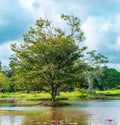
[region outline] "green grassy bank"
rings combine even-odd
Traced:
[[[22,92],[15,92],[13,93],[0,93],[0,99],[3,100],[14,100],[18,101],[16,100],[28,101],[32,101],[47,100],[51,100],[51,98],[50,94],[43,92],[32,92],[28,93]],[[60,92],[60,95],[56,97],[58,101],[59,100],[63,100],[76,99],[82,98],[83,97],[88,95],[78,92],[80,91],[75,91],[73,92]]]
[[[60,94],[61,95],[57,96],[57,100],[64,100],[79,99],[83,100],[96,99],[120,99],[120,90],[113,90],[103,91],[99,91],[97,90],[92,93],[88,93],[84,90],[77,90],[73,92],[60,92]],[[6,100],[21,101],[34,101],[47,100],[51,100],[51,96],[47,93],[43,92],[32,92],[28,93],[22,92],[16,92],[12,93],[0,93],[0,100]]]

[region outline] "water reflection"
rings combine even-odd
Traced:
[[[23,116],[15,115],[1,115],[0,118],[0,125],[22,125],[22,119],[21,121],[22,117]]]
[[[120,117],[119,119],[120,113],[120,100],[116,101],[115,100],[113,101],[99,101],[79,102],[81,101],[75,102],[71,102],[72,105],[71,106],[55,108],[49,107],[31,106],[33,107],[20,107],[16,105],[2,104],[0,108],[0,125],[40,125],[40,122],[47,122],[55,120],[58,121],[64,121],[65,119],[66,124],[69,123],[78,123],[78,125],[120,125]]]
[[[39,113],[39,114],[30,115],[26,115],[22,121],[23,122],[22,125],[38,125],[39,122],[49,122],[54,120],[57,121],[65,121],[66,124],[71,123],[78,123],[80,125],[87,125],[87,115],[86,113],[82,111],[78,111],[71,109],[67,110],[69,109],[61,108],[53,108],[49,109],[50,110],[44,112],[44,111]]]

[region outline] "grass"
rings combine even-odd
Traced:
[[[56,97],[58,101],[59,100],[63,100],[78,99],[97,99],[98,96],[111,97],[117,97],[117,99],[120,99],[120,90],[115,90],[101,91],[97,91],[99,90],[92,92],[94,93],[89,94],[84,90],[85,91],[81,90],[76,90],[73,92],[60,92],[60,95]],[[16,92],[12,93],[0,93],[0,100],[6,100],[21,101],[34,101],[47,100],[51,100],[51,98],[50,94],[43,92],[39,93],[41,92],[32,92],[28,93],[22,92]]]
[[[6,99],[10,100],[8,99],[12,100],[16,100],[31,101],[46,100],[50,100],[51,98],[51,96],[47,93],[42,93],[44,92],[40,93],[34,92],[29,93],[19,92],[15,92],[13,93],[0,93],[0,98],[2,99]]]
[[[105,91],[96,91],[96,94],[103,94],[105,96],[111,96],[120,97],[120,90],[109,90]]]
[[[61,97],[63,97],[69,99],[78,99],[87,97],[87,94],[86,93],[82,93],[82,92],[75,90],[77,91],[71,92],[61,92]]]
[[[18,101],[16,100],[28,101],[32,101],[47,100],[51,100],[51,95],[47,93],[43,92],[39,93],[40,92],[32,92],[28,93],[22,92],[16,92],[12,93],[10,92],[8,93],[0,93],[0,99],[3,100],[14,100]],[[58,100],[64,100],[73,99],[77,99],[81,98],[85,96],[86,95],[78,91],[73,91],[75,92],[60,92],[60,95],[55,98]]]
[[[120,90],[109,90],[105,91],[100,91],[101,92],[107,96],[111,95],[114,96],[120,96]],[[98,93],[99,91],[95,91]]]

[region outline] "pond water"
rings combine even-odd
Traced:
[[[67,123],[65,124],[72,123],[78,123],[78,125],[120,125],[120,100],[112,100],[108,101],[73,101],[69,102],[73,105],[62,107],[45,107],[37,106],[25,107],[18,106],[12,103],[1,103],[0,106],[0,125],[40,125],[41,123],[41,122],[45,124],[45,122],[58,121],[62,123],[63,122]]]

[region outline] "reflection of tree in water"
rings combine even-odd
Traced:
[[[23,124],[21,125],[39,125],[36,123],[41,122],[47,122],[56,120],[57,121],[65,120],[66,123],[75,122],[73,123],[78,123],[80,125],[86,125],[87,123],[87,118],[88,118],[86,113],[82,111],[72,110],[72,109],[56,108],[50,108],[50,110],[46,110],[38,113],[36,113],[33,115],[34,114],[29,114],[25,116],[23,120]]]
[[[76,122],[80,124],[78,125],[86,125],[87,119],[87,114],[85,112],[69,109],[57,108],[53,108],[52,111],[52,120],[65,120],[67,123],[72,122]]]

